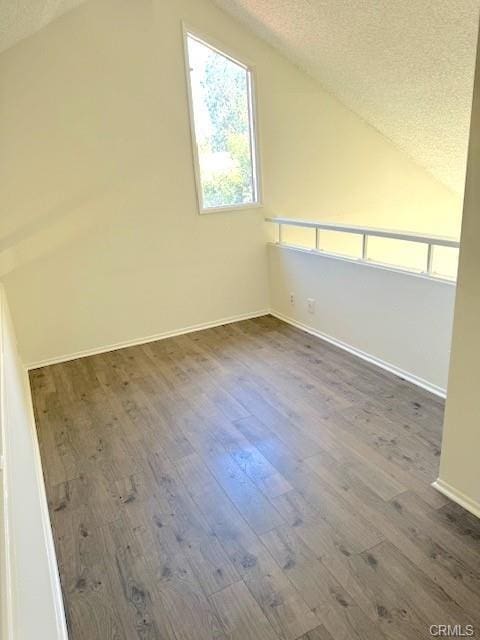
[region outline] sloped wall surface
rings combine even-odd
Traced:
[[[306,2],[295,0],[215,0],[217,4],[230,12],[307,71],[354,111],[359,114],[439,179],[459,194],[463,195],[475,58],[476,37],[480,4],[479,0],[418,0],[414,2],[345,0],[310,0]]]
[[[0,99],[0,183],[0,274],[6,286],[24,361],[31,364],[260,311],[269,307],[264,216],[278,214],[421,230],[450,235],[460,216],[460,199],[365,122],[324,91],[318,83],[208,0],[89,0],[0,55],[1,94]],[[264,206],[260,209],[199,216],[197,212],[183,52],[182,21],[255,66]]]

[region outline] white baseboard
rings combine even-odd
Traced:
[[[217,327],[223,325],[267,315],[271,312],[268,308],[256,311],[220,319],[212,321],[189,326],[144,337],[120,342],[104,346],[55,357],[31,363],[26,365],[27,371],[76,359],[99,354],[132,346],[140,345],[205,329]]]
[[[433,487],[448,498],[462,507],[480,519],[480,503],[474,500],[452,486],[448,483],[439,478],[431,484]]]
[[[354,355],[379,367],[428,391],[433,394],[442,398],[446,398],[446,389],[433,384],[426,380],[412,374],[393,365],[339,340],[305,324],[282,314],[274,310],[270,310],[270,314],[279,319],[306,332],[330,343]]]
[[[13,499],[14,492],[9,488],[19,481],[23,471],[10,463],[13,444],[7,434],[18,426],[14,419],[7,427],[7,420],[12,415],[4,409],[10,405],[10,397],[6,396],[6,349],[6,328],[9,316],[3,289],[0,284],[0,434],[4,445],[1,468],[3,485],[3,491],[0,500],[2,504],[3,530],[4,539],[0,539],[0,590],[0,636],[6,640],[14,640],[21,632],[23,638],[26,631],[20,632],[18,621],[29,615],[37,617],[40,610],[52,611],[52,618],[46,617],[49,629],[49,640],[68,640],[68,634],[60,580],[50,520],[35,423],[32,399],[27,373],[23,366],[18,370],[19,375],[18,386],[24,385],[24,389],[20,389],[18,394],[21,398],[24,392],[25,400],[22,404],[28,416],[25,426],[27,441],[22,438],[19,442],[32,450],[34,477],[32,491],[37,492],[40,515],[40,523],[27,533],[29,542],[41,551],[27,560],[19,557],[25,550],[25,546],[18,544],[16,538],[18,532],[15,514],[24,507]],[[46,565],[49,585],[47,589],[43,579],[43,557]],[[25,603],[34,601],[36,611],[24,611]],[[45,637],[46,629],[39,628],[36,637]],[[17,371],[9,369],[8,374],[17,375]],[[23,574],[28,563],[28,575]],[[18,398],[12,401],[12,405],[16,406]],[[13,345],[15,340],[14,336],[10,336]],[[50,631],[54,627],[54,636]]]
[[[442,398],[446,398],[446,390],[408,372],[339,340],[272,309],[264,309],[253,312],[247,313],[189,326],[144,337],[55,357],[31,363],[26,365],[27,371],[80,358],[156,341],[222,325],[263,316],[269,314],[308,333],[328,342],[352,354],[410,382]]]

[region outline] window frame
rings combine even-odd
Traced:
[[[262,196],[262,185],[259,146],[257,101],[256,96],[256,77],[254,64],[235,54],[226,46],[212,38],[204,35],[184,22],[182,22],[182,33],[184,53],[185,72],[187,87],[188,112],[190,125],[190,132],[194,173],[198,207],[198,213],[202,215],[211,213],[232,212],[259,208],[263,207]],[[245,69],[248,74],[248,93],[250,117],[250,141],[253,177],[253,184],[255,200],[251,203],[231,204],[213,207],[205,207],[203,201],[203,192],[201,179],[200,162],[196,135],[191,80],[191,75],[188,50],[188,37],[191,37],[226,58]]]

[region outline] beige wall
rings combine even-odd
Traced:
[[[0,102],[0,181],[2,188],[0,219],[0,270],[8,292],[23,358],[30,363],[263,309],[269,306],[263,214],[335,219],[371,225],[454,234],[460,221],[460,200],[399,151],[391,143],[325,92],[312,80],[206,0],[91,0],[0,56],[1,97]],[[198,216],[195,195],[181,33],[181,19],[256,63],[261,163],[262,161],[265,209]]]
[[[269,267],[272,311],[282,317],[355,352],[437,394],[444,395],[447,383],[455,289],[455,284],[349,260],[342,260],[326,255],[269,244]],[[310,297],[315,300],[314,314],[308,311],[307,301]],[[290,293],[294,293],[294,305],[290,301]]]
[[[480,323],[480,255],[478,247],[480,231],[480,57],[477,51],[477,60],[465,197],[461,242],[461,250],[453,332],[452,351],[439,481],[439,488],[450,492],[452,496],[480,516],[480,405],[479,401]]]
[[[1,530],[5,529],[8,533],[7,553],[5,553],[5,540],[0,538],[0,553],[2,557],[0,583],[1,612],[0,629],[1,637],[28,640],[34,638],[54,640],[67,640],[67,634],[59,579],[44,487],[29,388],[25,371],[18,354],[15,335],[3,289],[0,285],[0,361],[1,379],[0,392],[2,444],[1,452],[4,458],[4,467],[0,473],[3,485],[0,495],[3,514]]]

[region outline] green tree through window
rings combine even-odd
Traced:
[[[202,203],[204,209],[256,203],[257,195],[252,131],[251,84],[250,72],[246,67],[223,55],[192,36],[188,35],[188,50],[195,133],[198,155]]]

